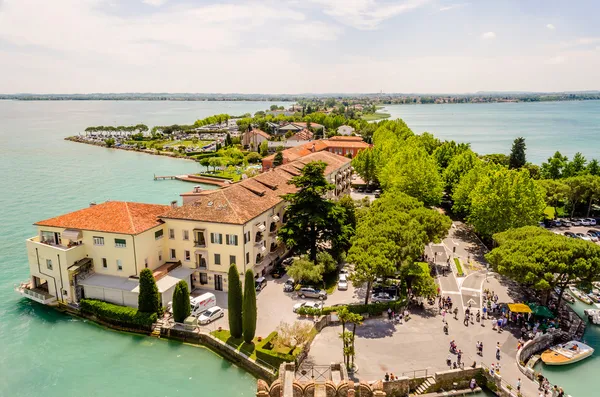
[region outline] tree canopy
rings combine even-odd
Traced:
[[[236,264],[231,264],[228,273],[228,320],[231,336],[235,338],[240,338],[243,333],[243,318],[242,320],[243,302],[242,287]]]
[[[190,300],[187,282],[181,279],[176,285],[173,295],[172,302],[172,306],[174,321],[179,323],[183,323],[186,318],[190,315],[191,311]]]
[[[514,141],[511,151],[509,162],[509,169],[517,169],[525,166],[526,162],[526,149],[525,138],[521,137],[517,137]]]
[[[159,294],[155,280],[151,270],[146,268],[140,272],[139,283],[138,308],[139,311],[149,313],[157,313],[160,307]]]

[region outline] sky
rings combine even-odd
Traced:
[[[272,0],[0,0],[0,93],[184,92],[195,93],[257,93],[280,94],[320,93],[470,93],[480,91],[539,91],[600,90],[600,1],[596,0]]]

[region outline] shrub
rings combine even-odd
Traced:
[[[157,313],[160,307],[159,298],[159,294],[157,286],[151,270],[146,268],[140,272],[139,285],[138,308],[139,311],[149,313]]]
[[[243,325],[242,315],[243,303],[242,288],[236,264],[231,264],[228,275],[229,288],[228,291],[228,318],[229,326],[232,337],[239,338],[243,335]]]
[[[254,272],[249,268],[246,272],[245,277],[243,303],[243,335],[245,343],[251,343],[255,335],[257,316],[256,295],[254,279]]]
[[[134,308],[117,305],[97,300],[87,299],[83,299],[79,302],[81,311],[84,313],[94,315],[100,320],[116,325],[125,327],[149,329],[157,320],[157,313],[147,313],[141,312]]]
[[[457,270],[458,276],[462,276],[464,274],[462,268],[460,261],[458,258],[454,258],[454,260]]]
[[[173,313],[174,321],[181,323],[189,316],[191,312],[190,301],[187,282],[182,280],[177,283],[174,291],[173,298]]]
[[[379,315],[386,311],[389,308],[396,311],[402,308],[405,304],[404,300],[400,300],[396,302],[382,303],[358,304],[349,305],[345,306],[350,313],[359,314]],[[330,313],[339,311],[343,306],[337,306],[335,307],[324,307],[320,312],[325,315]]]

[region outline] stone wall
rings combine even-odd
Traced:
[[[182,329],[170,328],[163,328],[161,331],[161,336],[166,338],[173,339],[188,343],[198,344],[207,347],[231,362],[243,368],[258,378],[271,382],[275,381],[277,377],[276,373],[261,365],[249,357],[209,334],[205,333],[199,333],[192,331]]]
[[[428,389],[428,392],[435,391],[437,392],[442,390],[447,391],[451,390],[468,389],[471,379],[476,378],[482,373],[482,367],[476,367],[474,368],[470,368],[451,370],[436,372],[434,376],[435,384]]]
[[[529,359],[532,356],[537,353],[545,350],[554,345],[559,343],[564,333],[560,332],[555,332],[551,333],[547,333],[525,343],[523,347],[517,352],[516,359],[517,365],[522,373],[530,379],[535,380],[535,371],[531,368],[526,367],[525,364]]]
[[[411,389],[411,382],[416,379],[410,379],[407,377],[399,377],[395,380],[391,381],[383,382],[383,390],[386,394],[386,396],[404,396],[408,395]],[[423,379],[419,379],[419,383],[415,386],[412,389],[413,390],[425,380]]]

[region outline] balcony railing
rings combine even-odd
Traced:
[[[260,231],[258,234],[257,232],[255,239],[255,243],[259,243],[262,242],[263,238],[264,238],[262,233]]]
[[[207,269],[207,265],[205,261],[199,262],[197,261],[195,262],[196,268],[203,270],[205,270]]]
[[[206,242],[202,240],[198,241],[199,240],[194,240],[194,246],[198,248],[205,248],[206,246]]]
[[[51,295],[46,291],[40,288],[31,288],[31,283],[22,283],[15,287],[15,291],[21,295],[42,304],[51,304],[56,302],[57,298]]]

